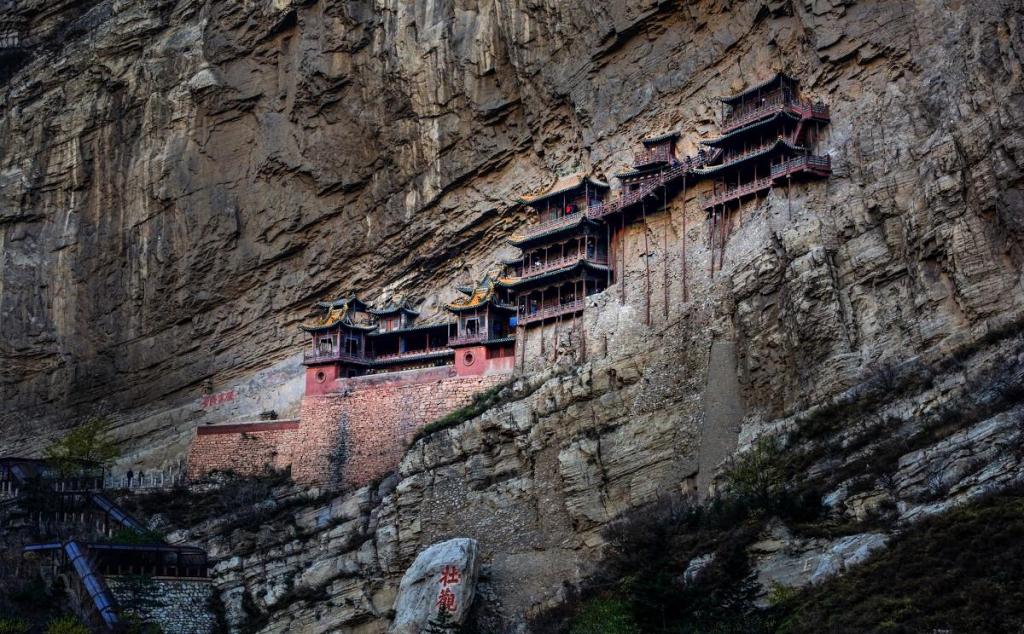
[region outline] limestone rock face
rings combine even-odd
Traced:
[[[420,553],[402,577],[394,607],[395,616],[388,634],[419,634],[430,630],[430,626],[443,624],[458,626],[464,622],[474,598],[480,563],[476,541],[468,538],[454,538],[432,545]]]

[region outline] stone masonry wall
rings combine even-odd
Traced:
[[[303,441],[298,420],[259,423],[223,425],[197,428],[195,437],[189,447],[187,465],[189,479],[194,480],[212,471],[219,470],[229,470],[242,475],[251,475],[259,473],[269,466],[279,470],[291,465],[295,444]]]
[[[205,634],[215,631],[216,619],[209,607],[212,596],[212,583],[205,579],[182,579],[148,578],[141,580],[122,577],[107,577],[106,582],[116,600],[123,606],[140,605],[140,617],[157,622],[165,634]]]
[[[469,403],[474,395],[508,380],[508,375],[473,377],[454,377],[446,367],[442,373],[435,369],[403,372],[385,376],[360,377],[346,380],[337,394],[306,396],[301,407],[302,442],[296,453],[292,471],[294,479],[301,483],[338,482],[358,486],[371,481],[397,466],[407,445],[417,429]]]

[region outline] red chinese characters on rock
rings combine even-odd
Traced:
[[[451,565],[446,565],[442,571],[441,580],[441,586],[455,585],[460,583],[461,577],[459,569],[455,566]]]
[[[446,565],[443,569],[441,574],[440,583],[441,587],[436,602],[437,609],[451,613],[455,613],[457,609],[457,600],[455,595],[449,587],[449,586],[461,584],[461,574],[458,568],[453,565]]]
[[[440,590],[440,591],[436,601],[436,605],[440,610],[444,610],[450,613],[454,613],[457,608],[457,602],[454,593],[449,588],[445,587]]]
[[[209,407],[232,401],[235,399],[236,394],[234,390],[222,392],[215,394],[211,394],[203,397],[200,405],[203,409]]]

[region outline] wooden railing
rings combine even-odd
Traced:
[[[449,337],[449,344],[451,346],[468,345],[481,343],[487,339],[487,333],[479,333],[477,334],[466,335],[459,337]]]
[[[664,145],[657,147],[643,150],[634,154],[634,167],[637,168],[660,162],[671,162],[672,157],[669,145]]]
[[[519,233],[512,236],[513,241],[523,241],[562,227],[570,226],[582,218],[583,211],[579,211],[572,214],[566,215],[559,218],[543,222],[526,227]]]
[[[342,361],[361,363],[369,361],[367,357],[344,352],[332,351],[323,352],[319,351],[306,351],[304,354],[304,362],[319,362]]]
[[[569,314],[581,311],[584,307],[584,299],[579,299],[574,301],[564,303],[557,306],[553,306],[537,310],[531,313],[525,313],[520,316],[518,320],[520,324],[525,324],[544,320],[562,315]]]
[[[772,177],[764,177],[724,191],[705,194],[702,200],[702,207],[706,209],[712,208],[771,187],[773,183]]]
[[[831,172],[831,158],[827,156],[801,155],[775,165],[771,166],[771,175],[774,180],[788,175],[806,170],[814,170],[824,172]]]
[[[520,279],[527,279],[545,274],[545,273],[572,265],[585,260],[598,264],[607,265],[607,260],[602,258],[590,257],[581,253],[571,255],[556,259],[537,265],[524,268]]]
[[[783,111],[788,110],[804,119],[812,117],[826,119],[830,118],[830,110],[827,105],[813,103],[790,96],[780,94],[768,98],[755,106],[732,112],[722,121],[722,133],[726,134],[754,122]]]
[[[443,356],[451,353],[450,349],[446,347],[444,348],[436,348],[413,351],[407,351],[394,353],[375,355],[372,361],[386,361],[417,358],[427,358],[437,356]]]
[[[698,163],[688,158],[684,161],[648,181],[635,190],[627,192],[612,200],[592,205],[587,210],[588,218],[599,219],[622,210],[643,200],[659,188],[680,177],[692,168],[696,167]]]
[[[731,165],[739,163],[751,157],[765,152],[773,147],[780,141],[785,141],[791,144],[795,143],[794,139],[785,135],[780,134],[777,138],[750,149],[735,153],[727,154],[723,157],[722,163],[710,166],[706,169],[711,169],[727,167]]]

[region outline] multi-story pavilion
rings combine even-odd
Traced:
[[[511,290],[501,285],[490,275],[486,275],[476,286],[458,287],[465,296],[445,306],[454,316],[453,332],[448,344],[455,352],[456,372],[460,375],[482,374],[511,369],[515,356],[514,316],[515,312]]]
[[[508,239],[509,243],[520,249],[521,256],[504,261],[506,271],[497,281],[497,285],[514,292],[518,326],[528,326],[559,317],[572,315],[582,310],[584,296],[603,291],[610,282],[611,271],[608,265],[608,247],[607,232],[603,224],[590,218],[586,209],[602,202],[609,188],[605,183],[579,175],[561,178],[546,192],[536,196],[521,197],[519,201],[533,210],[540,221]]]

